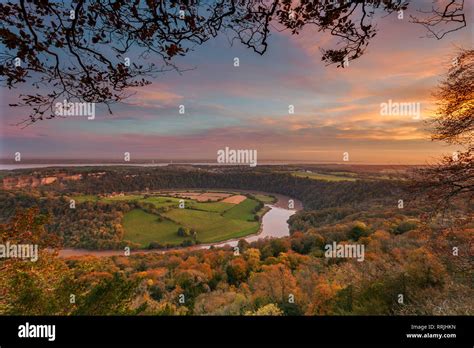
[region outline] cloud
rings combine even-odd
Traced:
[[[217,41],[198,48],[188,58],[198,67],[182,75],[164,74],[151,85],[131,91],[133,95],[125,103],[113,105],[113,116],[101,108],[95,121],[73,119],[44,121],[22,130],[10,125],[27,116],[26,110],[7,108],[7,104],[15,101],[11,94],[2,93],[2,151],[2,155],[18,151],[37,157],[100,158],[122,159],[124,151],[132,152],[132,158],[213,159],[217,149],[225,147],[258,149],[260,158],[290,160],[339,161],[343,151],[350,151],[353,161],[403,163],[423,163],[426,158],[448,151],[442,144],[431,143],[424,121],[401,116],[380,116],[380,103],[390,100],[401,102],[421,102],[424,118],[430,117],[434,106],[431,92],[446,69],[454,48],[453,42],[463,43],[469,35],[458,32],[441,41],[418,38],[424,32],[419,26],[388,17],[379,22],[380,30],[363,56],[344,69],[323,65],[319,48],[332,44],[332,38],[309,27],[301,35],[292,36],[285,32],[273,35],[266,55],[260,56],[240,46],[224,47],[225,42]],[[231,63],[234,56],[241,57],[241,66],[235,69]],[[182,103],[186,108],[186,115],[179,115],[178,107]],[[288,104],[295,106],[295,115],[288,114]]]

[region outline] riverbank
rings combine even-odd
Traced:
[[[283,195],[256,191],[238,190],[243,193],[272,195],[277,199],[276,203],[264,205],[270,209],[263,215],[261,225],[258,233],[244,237],[219,242],[186,247],[179,247],[167,249],[145,249],[131,250],[130,255],[156,253],[160,254],[185,250],[187,251],[192,250],[207,249],[211,247],[236,246],[239,240],[243,239],[249,242],[268,237],[280,238],[289,235],[289,228],[287,222],[288,218],[299,210],[303,208],[302,203],[298,200]],[[124,250],[94,250],[66,248],[59,251],[59,256],[63,258],[86,256],[106,257],[115,256],[124,256]],[[293,209],[287,208],[292,201]]]

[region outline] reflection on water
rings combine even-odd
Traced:
[[[248,242],[252,242],[262,238],[268,237],[279,238],[289,235],[289,227],[287,222],[290,216],[294,214],[297,210],[291,210],[278,207],[271,205],[265,205],[271,209],[263,216],[262,223],[262,231],[257,235],[250,236],[245,238],[240,238],[245,240]],[[234,246],[238,245],[238,240],[235,240],[213,245],[216,247],[227,245]],[[210,246],[206,246],[207,249]]]

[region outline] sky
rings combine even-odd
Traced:
[[[344,69],[324,65],[319,48],[330,48],[330,38],[309,27],[297,36],[273,30],[267,51],[262,57],[235,41],[232,46],[224,36],[207,42],[176,61],[180,67],[192,69],[179,74],[173,71],[158,75],[150,86],[134,90],[135,94],[122,103],[113,105],[111,116],[102,106],[97,106],[95,120],[77,117],[41,121],[23,129],[15,125],[27,116],[27,110],[9,107],[28,86],[22,86],[12,91],[2,88],[0,107],[1,124],[0,159],[12,159],[18,151],[24,160],[45,159],[87,159],[122,160],[124,152],[130,152],[132,159],[216,161],[217,150],[226,148],[258,150],[258,161],[341,162],[346,151],[351,163],[384,164],[420,164],[431,163],[442,154],[452,152],[457,149],[431,140],[427,121],[434,115],[435,107],[432,92],[450,65],[457,47],[473,48],[473,25],[453,33],[440,40],[426,38],[426,30],[419,25],[398,19],[396,13],[376,21],[379,30],[363,56]],[[420,103],[420,117],[409,115],[381,115],[381,104],[389,101],[401,103]],[[465,13],[468,24],[473,22],[473,3],[467,0]],[[234,57],[239,57],[240,67],[234,67]],[[179,114],[179,105],[185,105],[185,114]],[[289,114],[289,105],[294,105],[294,114]]]

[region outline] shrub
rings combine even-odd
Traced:
[[[360,237],[364,237],[369,235],[370,234],[370,230],[366,225],[365,223],[359,221],[355,221],[349,233],[348,237],[356,242]]]
[[[177,231],[178,236],[183,237],[187,237],[191,236],[191,232],[188,228],[180,227],[179,227]]]
[[[158,242],[150,242],[148,246],[148,249],[160,249],[164,248],[164,246]]]
[[[413,230],[417,228],[418,226],[417,222],[414,220],[404,220],[406,221],[402,221],[393,231],[393,233],[398,234],[402,234],[411,230]]]

